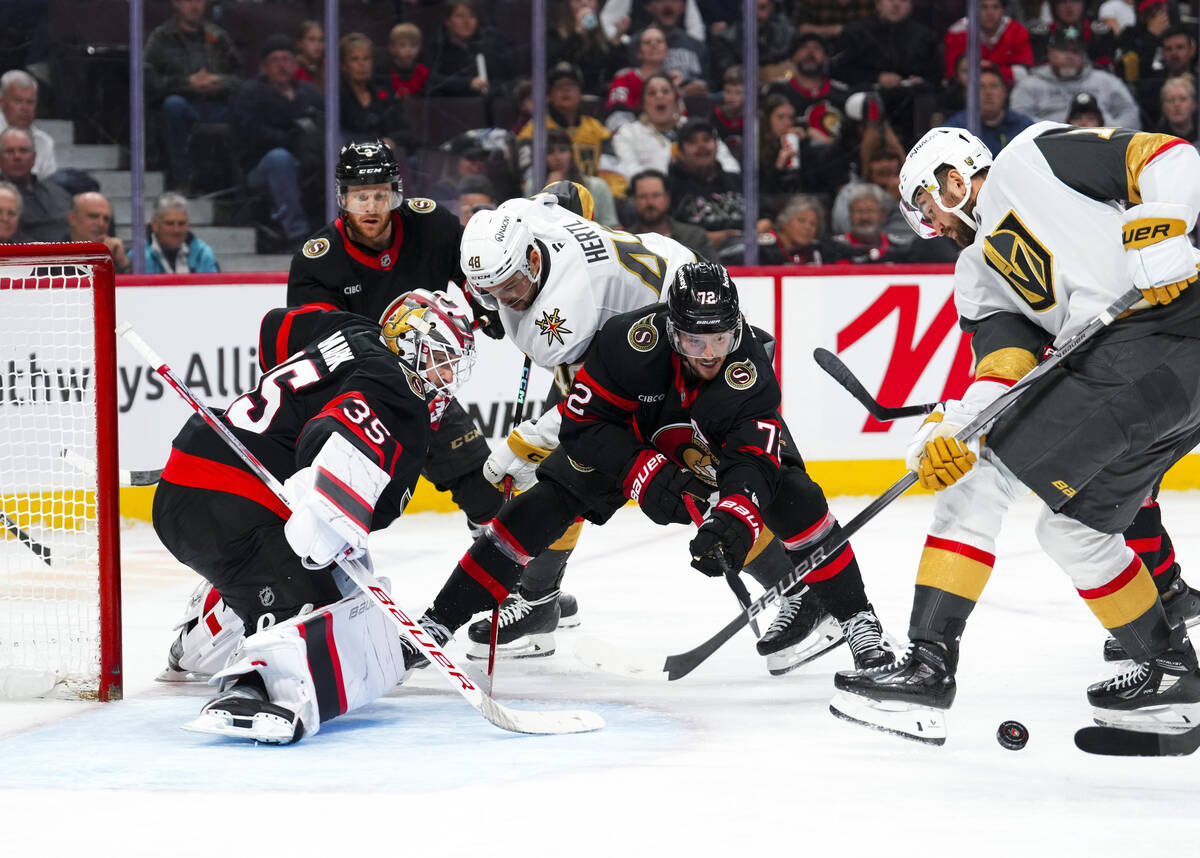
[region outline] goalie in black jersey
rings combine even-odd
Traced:
[[[612,317],[596,335],[563,405],[561,444],[537,468],[538,483],[510,503],[462,558],[425,618],[454,630],[511,590],[524,564],[578,515],[601,525],[631,498],[655,524],[691,523],[690,503],[705,511],[714,487],[719,497],[692,542],[693,566],[711,577],[740,572],[751,548],[767,526],[779,536],[791,560],[805,559],[818,545],[836,538],[840,530],[819,486],[810,478],[779,414],[780,390],[764,345],[770,336],[743,323],[734,284],[722,266],[691,262],[680,267],[668,290],[667,301]],[[820,564],[805,580],[845,633],[857,667],[887,666],[895,658],[864,591],[854,552],[848,544]]]
[[[153,519],[156,532],[171,553],[211,583],[243,624],[246,637],[240,651],[219,674],[223,690],[188,727],[195,730],[283,744],[317,732],[322,722],[376,699],[426,661],[405,643],[385,615],[331,563],[349,547],[351,556],[364,556],[369,532],[385,528],[403,513],[424,463],[432,435],[431,420],[468,376],[475,357],[471,320],[464,307],[445,294],[417,291],[393,309],[381,326],[354,314],[309,307],[271,311],[263,320],[260,338],[264,347],[289,334],[309,343],[267,371],[256,388],[233,401],[220,418],[279,481],[294,504],[291,513],[198,416],[192,416],[175,439],[154,500]],[[426,624],[426,632],[443,640],[449,633]]]

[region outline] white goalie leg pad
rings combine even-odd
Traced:
[[[996,540],[1004,514],[1016,498],[1029,491],[991,452],[985,445],[972,472],[965,478],[937,493],[933,521],[929,530],[929,535],[943,539],[960,542],[994,555],[996,550]]]
[[[1067,516],[1054,512],[1048,507],[1042,507],[1035,529],[1039,543],[1048,556],[1068,574],[1077,590],[1091,590],[1107,584],[1129,567],[1138,557],[1125,542],[1123,535],[1103,533]]]
[[[158,681],[171,682],[196,682],[205,681],[225,667],[244,635],[244,623],[225,602],[209,582],[203,580],[191,595],[182,618],[175,628],[180,633],[171,646],[168,658],[168,669],[157,677]]]
[[[834,717],[924,744],[943,745],[947,737],[946,711],[897,701],[877,701],[858,695],[839,691],[831,701],[829,708]]]

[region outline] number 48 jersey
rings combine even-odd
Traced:
[[[697,261],[694,252],[668,237],[656,233],[634,234],[612,230],[574,214],[558,204],[552,195],[544,194],[531,198],[506,201],[499,209],[525,218],[543,259],[538,296],[528,310],[518,312],[502,306],[499,313],[510,338],[539,366],[554,371],[561,391],[567,392],[571,376],[601,325],[615,315],[657,303],[664,287],[670,283],[680,265]]]

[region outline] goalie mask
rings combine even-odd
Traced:
[[[666,299],[667,311],[666,326],[668,340],[673,350],[681,356],[700,359],[722,358],[737,349],[741,339],[742,321],[736,287],[723,266],[712,263],[690,263],[681,265],[668,289]]]
[[[424,387],[426,397],[451,398],[468,378],[475,361],[475,343],[471,319],[467,311],[446,292],[417,289],[396,300],[382,315],[381,335],[386,344],[418,378]]]
[[[500,303],[515,310],[527,310],[537,293],[539,272],[531,268],[531,258],[538,250],[525,220],[510,211],[476,211],[465,228],[460,246],[460,265],[466,277],[467,287],[480,304],[489,309],[497,309]]]
[[[917,195],[922,189],[928,193],[933,203],[945,212],[954,214],[973,231],[977,228],[976,223],[962,210],[970,196],[971,177],[992,165],[992,155],[984,143],[964,129],[940,127],[931,130],[914,145],[901,168],[899,185],[901,209],[910,227],[923,239],[935,238],[939,233],[918,206]],[[936,173],[945,164],[959,172],[967,186],[967,194],[951,206],[942,201],[940,186]]]
[[[342,147],[335,170],[335,190],[337,204],[342,211],[358,214],[377,214],[398,208],[403,200],[403,192],[399,166],[389,146],[378,139],[370,142],[351,143]]]

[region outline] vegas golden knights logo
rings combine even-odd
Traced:
[[[984,242],[983,256],[987,265],[1001,275],[1021,300],[1028,304],[1034,312],[1043,312],[1055,306],[1056,300],[1053,279],[1053,256],[1011,209]]]

